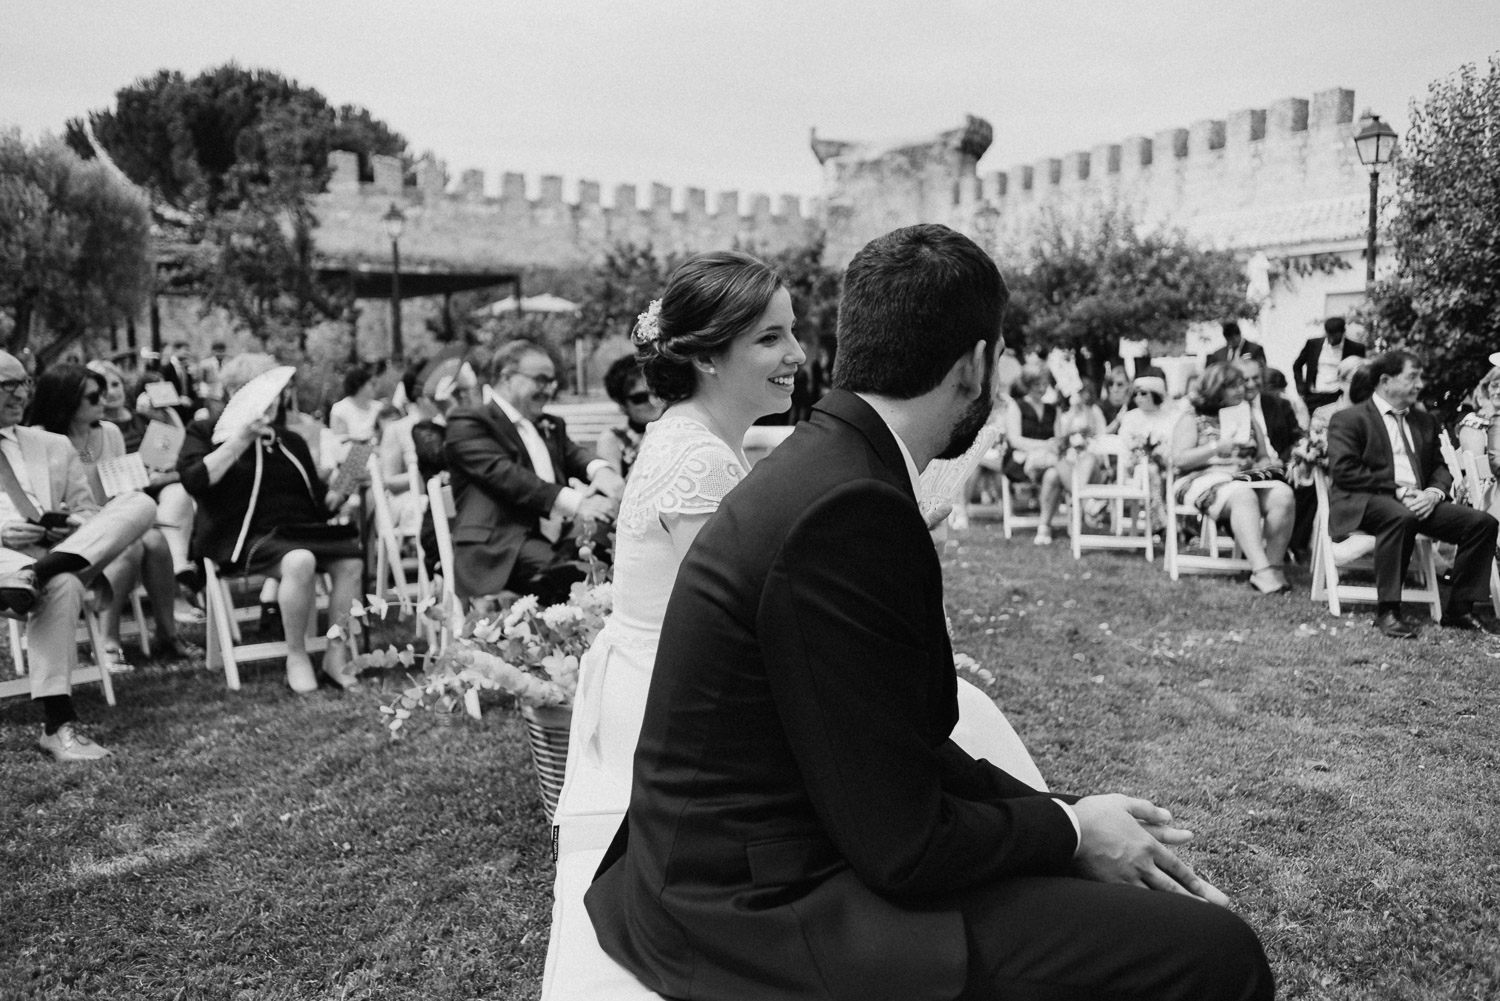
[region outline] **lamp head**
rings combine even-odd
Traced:
[[[393,201],[388,211],[382,217],[382,221],[391,240],[396,242],[404,231],[405,215]]]
[[[1397,137],[1394,131],[1376,115],[1368,115],[1368,124],[1353,138],[1357,153],[1362,164],[1370,168],[1378,168],[1390,162],[1394,151]]]

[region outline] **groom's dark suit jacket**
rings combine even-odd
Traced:
[[[952,998],[964,988],[966,969],[965,923],[954,897],[1001,875],[1066,873],[1077,841],[1067,814],[1055,802],[986,762],[972,759],[948,738],[957,720],[955,671],[945,622],[941,568],[895,439],[875,411],[853,394],[836,391],[727,497],[683,562],[666,615],[636,755],[629,812],[585,901],[604,950],[654,990],[677,999],[856,998],[866,1001]]]
[[[480,406],[461,408],[449,414],[444,449],[450,473],[456,511],[453,529],[455,563],[454,574],[458,592],[468,598],[500,592],[509,580],[522,545],[528,537],[541,538],[539,524],[550,512],[562,487],[572,478],[587,480],[587,467],[594,454],[568,439],[563,419],[548,415],[537,422],[537,429],[547,447],[558,483],[547,482],[537,475],[516,427],[495,402]]]

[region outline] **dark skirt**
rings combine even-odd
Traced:
[[[284,555],[297,550],[308,550],[315,556],[317,572],[327,572],[335,561],[346,559],[363,559],[363,548],[352,526],[280,526],[246,542],[243,560],[229,569],[252,574],[264,574],[277,569]],[[308,532],[305,536],[297,530],[318,529],[334,529],[348,527],[348,534],[320,531]]]

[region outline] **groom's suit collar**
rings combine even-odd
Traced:
[[[877,411],[868,403],[853,393],[843,390],[832,390],[813,407],[852,426],[864,436],[894,479],[915,499],[916,495],[908,461],[894,433]]]

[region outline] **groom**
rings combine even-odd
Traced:
[[[945,623],[941,569],[914,494],[919,472],[932,458],[961,455],[988,417],[990,356],[1008,291],[991,261],[974,243],[945,227],[925,224],[891,233],[864,247],[845,272],[833,391],[798,430],[728,496],[683,562],[666,615],[636,756],[629,812],[585,899],[602,948],[653,990],[670,997],[731,1001],[774,998],[920,1001],[955,998],[1266,999],[1273,995],[1271,975],[1255,934],[1166,846],[1187,840],[1166,811],[1124,795],[1049,798],[949,741],[957,717],[955,673]]]

